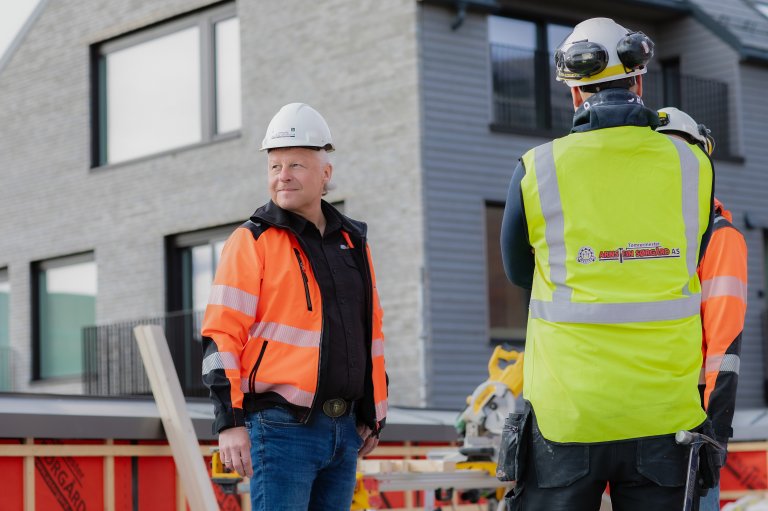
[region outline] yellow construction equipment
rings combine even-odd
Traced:
[[[237,486],[243,479],[237,472],[224,466],[221,459],[218,447],[212,447],[211,450],[212,454],[211,465],[211,478],[213,482],[219,485],[225,494],[237,494]]]
[[[485,382],[481,383],[467,399],[467,407],[459,416],[456,426],[458,432],[463,438],[463,446],[459,451],[471,461],[496,461],[504,422],[509,413],[515,412],[518,405],[518,400],[523,388],[523,353],[513,350],[506,350],[501,346],[497,346],[493,352],[488,364],[489,377]]]

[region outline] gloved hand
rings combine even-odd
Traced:
[[[727,450],[727,443],[721,441],[715,437],[711,423],[708,419],[702,429],[702,433],[716,440],[720,446],[720,450],[711,444],[705,443],[701,446],[699,457],[699,464],[698,479],[700,489],[706,489],[713,488],[719,484],[720,472],[725,463]]]

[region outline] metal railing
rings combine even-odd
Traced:
[[[649,71],[643,78],[643,97],[647,106],[656,109],[668,106],[677,107],[686,112],[699,123],[707,125],[716,141],[715,156],[732,156],[729,124],[728,85],[725,83],[692,76],[673,73],[666,74]]]
[[[573,109],[569,88],[554,80],[553,57],[545,52],[534,51],[498,44],[490,44],[493,92],[493,125],[523,130],[551,131],[553,135],[565,135],[572,127]],[[649,72],[643,76],[643,98],[649,108],[656,109],[668,106],[678,107],[709,128],[717,143],[716,156],[732,156],[729,125],[728,84],[692,76],[673,73]]]
[[[11,347],[7,346],[0,346],[0,392],[9,392],[13,390],[13,365],[12,360],[13,352]]]
[[[155,324],[163,327],[170,350],[184,395],[188,397],[208,396],[208,392],[202,383],[202,342],[200,331],[203,312],[182,311],[155,318],[149,318],[105,325],[85,327],[83,331],[83,381],[85,394],[99,396],[144,395],[151,394],[151,389],[133,333],[133,327],[142,324]]]

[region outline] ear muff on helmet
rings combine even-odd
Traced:
[[[556,66],[560,77],[571,79],[577,79],[589,77],[598,74],[606,68],[609,60],[609,54],[605,47],[598,43],[586,41],[578,41],[573,44],[564,52],[558,49],[555,55]]]
[[[565,51],[558,49],[555,54],[555,62],[558,75],[561,79],[581,80],[596,75],[605,70],[610,59],[610,55],[606,47],[599,43],[586,40],[571,43]],[[626,72],[636,71],[645,67],[654,54],[654,42],[642,32],[629,32],[617,44],[616,50],[620,61]]]
[[[641,32],[630,32],[617,43],[617,52],[619,59],[629,73],[630,72],[645,67],[654,55],[654,44],[650,38]]]

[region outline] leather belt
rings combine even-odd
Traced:
[[[349,402],[340,398],[333,398],[325,401],[322,406],[323,413],[329,417],[335,418],[352,413],[354,408],[354,402]]]

